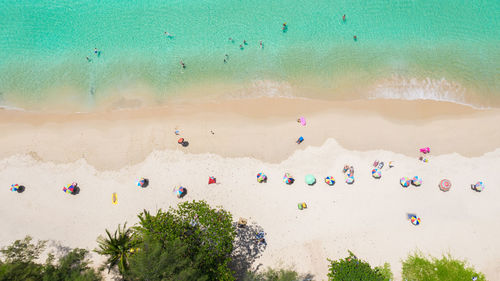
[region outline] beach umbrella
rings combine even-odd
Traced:
[[[415,176],[415,178],[414,176],[411,182],[414,186],[420,186],[422,184],[422,180],[419,176]]]
[[[179,145],[180,144],[184,143],[184,138],[179,138],[178,141]]]
[[[146,183],[146,179],[144,178],[140,178],[137,183],[138,186],[141,187],[145,187]]]
[[[478,181],[474,186],[474,190],[478,191],[479,192],[483,191],[485,187],[483,182],[482,181]]]
[[[182,186],[179,186],[174,189],[174,192],[178,198],[181,198],[186,194],[187,190],[186,188]]]
[[[439,184],[439,188],[443,191],[445,192],[450,190],[451,186],[451,182],[447,179],[443,179]]]
[[[283,176],[283,181],[287,184],[292,184],[294,181],[293,177],[288,173],[285,173],[284,178]]]
[[[257,181],[260,183],[266,182],[267,180],[267,176],[263,173],[258,173],[257,176]]]
[[[335,184],[335,180],[334,177],[330,176],[327,176],[325,179],[325,183],[331,186],[333,186]]]
[[[73,184],[69,184],[64,187],[63,188],[63,192],[70,194],[73,194],[74,190],[74,188],[75,188],[77,184],[75,183],[71,183]]]
[[[304,117],[300,117],[298,121],[300,122],[302,126],[306,126],[306,119]]]
[[[346,178],[346,183],[349,184],[353,184],[354,182],[354,177],[350,176]]]
[[[12,184],[10,190],[13,191],[17,192],[19,189],[19,185],[17,184]]]
[[[417,226],[418,225],[419,225],[421,221],[420,217],[416,216],[412,216],[410,219],[410,220],[412,224]]]
[[[306,184],[310,185],[314,185],[316,182],[316,180],[314,176],[310,174],[308,174],[307,176],[306,174],[305,180]]]
[[[410,185],[411,179],[407,177],[402,177],[400,180],[400,184],[404,187],[408,187]]]
[[[377,169],[373,169],[372,172],[372,176],[377,179],[379,179],[381,176],[381,171]]]
[[[208,184],[215,184],[216,182],[216,178],[212,176],[210,176],[208,182]]]

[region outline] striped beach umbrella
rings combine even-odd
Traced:
[[[307,176],[306,174],[305,180],[306,184],[310,185],[314,185],[316,182],[316,180],[314,176],[310,174],[308,174]]]
[[[334,177],[330,176],[327,176],[325,179],[325,183],[331,186],[333,186],[335,184],[335,180]]]
[[[402,177],[400,180],[400,184],[404,187],[408,187],[410,185],[411,179],[407,177]]]
[[[138,186],[141,187],[145,187],[146,183],[146,179],[144,178],[140,178],[137,183]]]
[[[420,186],[422,184],[422,180],[419,176],[415,176],[415,178],[414,176],[411,182],[414,186]]]
[[[70,194],[73,194],[74,190],[77,185],[77,183],[71,183],[73,184],[69,184],[64,187],[63,188],[63,192]]]
[[[482,181],[478,181],[474,186],[474,190],[478,191],[479,192],[483,191],[485,187],[483,182]]]
[[[288,185],[293,184],[294,180],[294,179],[289,173],[285,173],[285,176],[284,174],[283,179],[284,183],[288,184],[290,184]]]
[[[377,179],[381,178],[381,171],[378,169],[373,169],[372,172],[372,176]]]
[[[354,177],[350,176],[346,178],[346,183],[349,184],[353,184],[354,182]]]
[[[17,192],[19,189],[19,185],[17,184],[12,184],[10,190],[14,192]]]
[[[421,221],[420,217],[416,216],[412,216],[410,219],[410,220],[412,224],[417,226],[418,225],[419,225]]]
[[[267,176],[263,173],[258,173],[257,176],[257,181],[260,183],[266,182],[267,180]]]
[[[187,189],[186,188],[182,186],[177,186],[179,187],[174,188],[174,192],[178,198],[181,198],[185,196],[187,192]]]
[[[451,187],[451,183],[450,180],[446,179],[443,179],[439,184],[440,191],[441,190],[445,192],[449,191]]]

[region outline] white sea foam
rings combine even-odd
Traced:
[[[449,81],[443,78],[438,80],[436,79],[427,78],[422,80],[415,78],[405,78],[398,76],[391,76],[393,77],[380,81],[379,83],[369,94],[369,99],[390,99],[413,100],[430,100],[451,102],[469,106],[476,108],[485,109],[486,107],[471,104],[466,98],[466,91],[464,87],[458,83]]]
[[[233,92],[230,96],[230,98],[238,99],[253,98],[261,98],[265,97],[276,98],[296,98],[292,93],[292,88],[290,83],[271,80],[255,80],[251,82],[250,87],[244,89],[236,92]]]

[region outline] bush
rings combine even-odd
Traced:
[[[391,279],[387,279],[386,275],[391,276],[390,269],[387,264],[384,267],[382,273],[378,268],[372,269],[368,263],[361,260],[356,257],[353,253],[349,251],[349,256],[343,259],[337,260],[339,261],[327,260],[330,262],[329,269],[328,277],[330,281],[385,281]]]
[[[305,276],[301,276],[293,270],[289,269],[282,269],[276,270],[269,267],[266,271],[258,273],[248,272],[243,281],[290,281],[307,280]]]
[[[99,273],[89,267],[90,262],[86,259],[88,251],[83,249],[74,249],[59,259],[57,263],[53,263],[54,258],[51,253],[44,264],[37,263],[39,256],[45,249],[46,241],[38,241],[36,244],[32,243],[32,238],[28,236],[21,240],[17,240],[11,245],[1,250],[0,251],[6,260],[0,260],[0,280],[9,280],[13,281],[22,280],[33,281],[37,280],[52,281],[98,281],[102,279]]]
[[[477,281],[486,281],[485,276],[481,273],[475,271],[473,267],[468,266],[466,262],[454,259],[449,255],[444,256],[440,259],[432,257],[428,258],[424,257],[421,253],[416,253],[412,255],[409,255],[405,261],[403,261],[402,274],[403,279],[410,281],[424,280],[429,281],[471,281],[475,277]]]
[[[139,238],[145,240],[146,237],[153,240],[163,243],[163,247],[168,247],[168,243],[179,241],[186,247],[186,255],[190,257],[192,262],[196,262],[203,273],[208,275],[211,280],[234,280],[233,273],[229,268],[228,264],[231,259],[230,255],[233,249],[233,243],[235,236],[235,230],[232,224],[232,217],[230,213],[222,209],[216,208],[212,208],[204,201],[194,201],[179,204],[177,209],[170,208],[167,212],[161,210],[157,211],[156,215],[152,215],[146,210],[139,215],[140,222],[138,226],[134,228]]]
[[[193,260],[186,255],[187,251],[187,246],[182,244],[179,240],[162,243],[158,241],[148,238],[140,245],[140,249],[129,258],[130,268],[126,276],[126,280],[173,281],[187,281],[196,280],[201,281],[208,280],[208,276],[204,274],[198,269],[201,258],[197,257]]]

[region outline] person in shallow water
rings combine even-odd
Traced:
[[[353,37],[354,42],[355,41],[357,41],[357,36],[355,34]]]
[[[342,18],[342,19],[345,23],[346,19],[346,15],[344,14]]]
[[[287,25],[286,21],[285,24],[284,22],[282,28],[283,32],[286,32],[288,28]]]
[[[180,64],[183,69],[187,68],[186,67],[183,61],[181,60],[180,59]]]
[[[263,48],[263,44],[261,39],[259,42],[259,43],[261,50]]]

